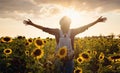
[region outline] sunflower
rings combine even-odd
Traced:
[[[66,57],[67,55],[67,47],[65,46],[60,48],[59,47],[58,54],[58,55],[61,59]]]
[[[104,53],[102,51],[99,56],[99,60],[102,61],[104,58]]]
[[[82,73],[82,68],[77,67],[74,71],[74,73]]]
[[[120,59],[120,56],[118,55],[110,57],[113,59]]]
[[[25,45],[28,46],[31,44],[28,42],[26,42]]]
[[[29,50],[26,50],[25,53],[28,57],[29,55]]]
[[[91,52],[95,55],[97,54],[97,51],[95,51]]]
[[[1,40],[1,42],[8,42],[8,43],[13,41],[11,37],[7,36],[5,38],[4,36]]]
[[[112,65],[108,65],[107,68],[112,69],[114,67]]]
[[[82,60],[89,61],[90,59],[90,57],[88,53],[86,52],[85,52],[78,55],[82,58],[84,59]]]
[[[44,39],[44,43],[47,43],[46,39],[45,41]]]
[[[113,56],[109,56],[108,59],[109,61],[114,62],[115,60],[111,57]]]
[[[78,63],[80,64],[84,61],[82,57],[78,57],[77,60]]]
[[[3,52],[5,55],[10,55],[12,53],[12,49],[8,48],[6,49],[4,49]]]
[[[43,57],[44,53],[43,49],[37,48],[35,48],[31,54],[31,55],[37,59],[39,59]]]
[[[91,54],[91,51],[89,50],[87,50],[87,53]]]
[[[116,60],[118,61],[115,63],[120,63],[120,58]]]
[[[39,48],[45,47],[44,46],[44,41],[42,39],[38,38],[39,39],[35,39],[34,42],[35,46]]]
[[[31,45],[33,41],[32,38],[31,38],[27,39],[27,40],[25,44],[27,46]]]
[[[114,55],[116,56],[112,56],[108,57],[109,60],[113,62],[118,61],[120,61],[120,55]]]
[[[32,38],[30,38],[26,40],[28,41],[26,42],[32,43],[33,42]]]
[[[25,36],[17,36],[17,39],[25,39]]]

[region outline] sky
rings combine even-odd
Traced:
[[[75,28],[83,26],[88,24],[96,20],[101,16],[106,17],[107,19],[107,21],[103,23],[98,23],[87,30],[86,31],[79,34],[75,37],[93,36],[104,35],[106,35],[104,36],[112,34],[119,35],[120,33],[120,4],[120,0],[0,0],[0,37],[5,36],[15,37],[20,36],[24,36],[29,38],[40,37],[44,38],[48,37],[52,37],[53,38],[54,36],[44,32],[43,31],[32,26],[25,26],[27,25],[23,24],[23,20],[31,19],[32,22],[38,25],[51,28],[60,28],[59,24],[59,20],[64,16],[68,16],[70,17],[72,21],[70,29],[71,28]]]

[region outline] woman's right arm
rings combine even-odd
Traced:
[[[28,20],[24,20],[23,23],[26,25],[30,25],[42,30],[44,29],[44,27],[39,25],[34,24],[29,18]]]
[[[42,30],[45,32],[49,33],[50,34],[55,35],[55,34],[58,29],[55,29],[44,27],[40,25],[34,24],[29,18],[28,20],[24,20],[23,23],[26,25],[30,25]]]

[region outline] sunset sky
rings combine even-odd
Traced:
[[[101,34],[104,35],[108,35],[114,33],[115,35],[119,35],[120,33],[120,0],[0,0],[0,37],[3,36],[8,36],[15,37],[19,35],[29,37],[40,37],[44,38],[47,37],[53,37],[53,36],[38,29],[34,27],[30,26],[25,26],[25,24],[23,24],[23,20],[31,19],[34,23],[40,25],[51,28],[59,28],[59,21],[64,15],[69,16],[72,20],[71,28],[81,27],[94,21],[101,16],[106,17],[107,17],[107,21],[104,23],[99,23],[93,26],[84,32],[78,35],[77,36],[77,37],[92,36],[96,36]]]

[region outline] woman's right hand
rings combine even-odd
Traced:
[[[33,25],[33,23],[29,18],[28,20],[24,20],[23,23],[26,25]]]

